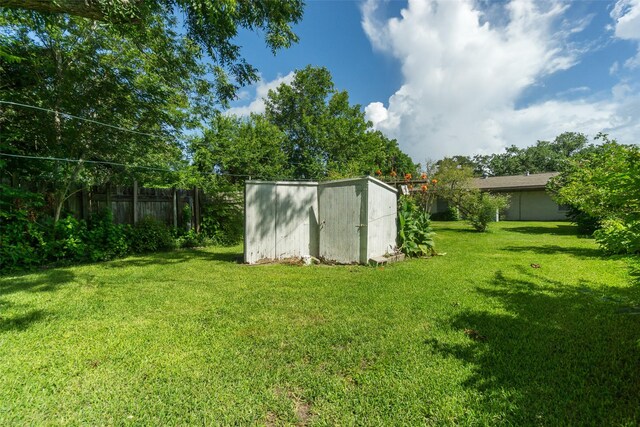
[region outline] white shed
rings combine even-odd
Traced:
[[[340,263],[367,263],[369,259],[392,252],[396,244],[397,224],[396,189],[372,177],[365,177],[318,183],[310,182],[283,182],[247,181],[245,188],[245,263],[255,263],[264,259],[279,259],[309,255]]]
[[[322,182],[319,186],[320,258],[341,263],[367,263],[369,259],[393,252],[396,245],[397,225],[397,189],[371,177]]]
[[[318,228],[317,215],[318,209],[317,188],[318,184],[313,182],[296,182],[248,181],[245,186],[245,219],[244,252],[245,262],[252,264],[264,259],[281,259],[309,255],[318,256]]]

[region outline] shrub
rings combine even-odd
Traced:
[[[70,215],[59,220],[53,227],[53,236],[48,238],[49,242],[47,250],[49,259],[53,261],[65,260],[74,261],[81,261],[86,258],[87,250],[87,227],[86,222],[77,219]]]
[[[105,210],[91,216],[88,224],[87,237],[88,252],[86,257],[91,261],[104,261],[127,255],[130,250],[130,244],[127,235],[131,233],[128,226],[113,223],[113,215],[110,209],[103,209]]]
[[[244,222],[242,209],[241,205],[237,205],[226,201],[214,201],[203,208],[202,233],[211,239],[214,244],[225,245],[233,245],[238,243],[242,240],[244,229]]]
[[[151,217],[145,217],[136,223],[132,228],[130,234],[130,246],[133,253],[142,253],[169,250],[175,247],[175,241],[168,227],[163,223]]]
[[[600,219],[585,212],[573,206],[570,206],[567,215],[571,222],[577,226],[577,232],[579,236],[592,236],[596,230],[600,229]]]
[[[435,254],[432,230],[430,226],[429,215],[425,210],[420,208],[410,196],[400,196],[398,214],[399,228],[398,241],[400,250],[408,256],[413,257],[431,255]]]
[[[482,192],[471,192],[462,198],[461,209],[465,214],[465,219],[478,231],[482,232],[486,231],[489,223],[495,221],[496,212],[505,209],[508,205],[508,196],[498,195],[494,195]]]
[[[186,232],[183,236],[178,237],[177,242],[178,247],[183,248],[192,248],[206,246],[209,244],[209,239],[202,233],[196,233],[193,229]]]
[[[608,219],[603,221],[602,227],[594,232],[594,237],[605,253],[612,254],[640,253],[640,220],[626,222],[618,219]]]
[[[430,219],[434,221],[459,221],[460,219],[458,209],[453,206],[449,206],[446,211],[434,213],[430,215]]]

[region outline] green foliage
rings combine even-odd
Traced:
[[[128,225],[115,224],[113,221],[113,215],[110,209],[106,209],[96,214],[92,215],[88,222],[87,237],[88,252],[87,256],[89,261],[104,261],[125,256],[129,253],[130,247],[129,237],[130,229]]]
[[[451,207],[456,208],[469,223],[478,231],[482,232],[486,231],[490,222],[495,221],[496,212],[507,208],[509,203],[508,196],[482,192],[472,185],[473,171],[470,166],[457,163],[451,159],[446,159],[440,163],[436,176],[438,181],[437,195],[447,201]]]
[[[202,233],[210,239],[214,244],[227,246],[239,243],[244,235],[244,217],[242,209],[242,204],[230,202],[229,200],[224,200],[224,196],[218,199],[214,198],[211,202],[203,206]]]
[[[318,179],[373,174],[378,168],[387,173],[392,170],[415,173],[416,167],[408,156],[400,150],[396,141],[387,139],[382,133],[372,130],[371,123],[366,121],[359,105],[350,105],[347,92],[336,90],[330,73],[326,68],[308,66],[301,70],[297,70],[291,84],[281,84],[276,90],[271,90],[265,100],[267,120],[278,128],[286,137],[282,147],[287,165],[291,167],[290,177],[297,179]]]
[[[411,196],[401,196],[398,203],[398,220],[399,226],[398,237],[399,249],[405,254],[410,257],[415,257],[431,255],[435,255],[433,236],[434,234],[431,228],[429,215],[423,208],[419,206]]]
[[[87,226],[85,221],[76,219],[72,215],[61,219],[53,225],[54,231],[53,235],[48,245],[48,258],[55,261],[65,260],[72,261],[82,261],[87,253]]]
[[[180,248],[194,248],[207,246],[210,242],[210,238],[209,240],[204,233],[197,233],[193,228],[176,239],[176,245]]]
[[[151,217],[145,217],[137,222],[131,229],[130,239],[132,252],[137,253],[144,253],[171,250],[175,247],[175,240],[169,228],[163,223]]]
[[[629,254],[640,253],[640,220],[626,222],[619,219],[612,218],[603,220],[602,227],[594,232],[594,236],[597,242],[606,254]]]
[[[640,149],[636,146],[626,146],[609,139],[606,135],[600,134],[597,138],[603,140],[603,144],[586,151],[569,162],[563,172],[549,183],[549,189],[559,203],[570,205],[592,218],[596,218],[602,227],[593,234],[607,253],[634,253],[640,251],[637,243],[640,218]]]
[[[459,221],[460,219],[458,209],[454,206],[448,206],[446,211],[434,213],[430,214],[430,219],[434,221]]]
[[[156,0],[152,1],[130,0],[105,0],[89,1],[54,0],[23,2],[19,7],[14,0],[8,6],[36,10],[45,14],[28,13],[38,19],[58,18],[49,12],[63,13],[104,22],[100,23],[72,17],[76,21],[86,21],[93,29],[108,27],[114,38],[122,33],[132,40],[140,41],[139,57],[150,54],[143,42],[151,38],[160,41],[174,41],[177,34],[185,33],[177,25],[175,16],[182,16],[181,23],[187,30],[183,41],[194,49],[193,56],[199,57],[206,53],[213,64],[212,73],[216,76],[215,85],[217,98],[224,104],[233,99],[239,87],[256,81],[258,77],[257,70],[242,57],[240,46],[235,43],[239,28],[262,33],[267,46],[274,54],[279,49],[288,47],[298,39],[291,27],[302,18],[304,4],[302,0],[286,0],[259,2],[251,1],[187,0]],[[0,43],[0,59],[11,59],[16,57],[4,52]],[[160,29],[152,24],[159,21],[168,23]],[[7,2],[0,0],[0,9]]]
[[[520,175],[527,172],[533,173],[554,172],[562,170],[567,161],[582,150],[588,149],[588,139],[584,134],[572,132],[565,132],[558,136],[552,141],[537,141],[535,145],[524,148],[520,148],[514,145],[507,147],[504,153],[488,155],[475,155],[473,159],[459,156],[453,159],[458,163],[473,167],[476,175],[502,176],[507,175]]]
[[[590,215],[573,206],[570,206],[568,211],[567,216],[577,227],[577,232],[579,236],[592,236],[595,231],[601,227],[600,220],[599,218]]]
[[[494,222],[496,217],[496,213],[508,207],[509,201],[509,197],[505,195],[492,194],[478,191],[469,191],[461,200],[460,209],[464,212],[465,218],[477,231],[482,232],[486,231],[490,222]]]

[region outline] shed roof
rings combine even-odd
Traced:
[[[516,190],[539,189],[544,189],[550,178],[551,178],[559,174],[559,172],[549,172],[545,173],[523,175],[500,176],[474,179],[474,185],[481,190]]]

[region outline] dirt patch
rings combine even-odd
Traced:
[[[294,412],[298,421],[295,425],[302,427],[308,425],[312,416],[312,404],[304,400],[299,392],[290,390],[287,391],[280,387],[274,387],[274,394],[279,397],[285,397],[294,405]],[[267,416],[267,425],[275,425],[278,419],[274,413],[273,416],[272,424],[269,424],[269,414],[272,414],[270,411]]]

